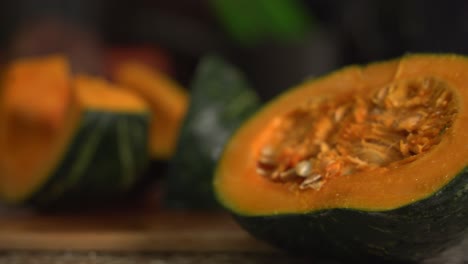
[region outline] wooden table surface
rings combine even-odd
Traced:
[[[169,211],[157,211],[134,209],[123,209],[121,210],[107,210],[103,212],[86,212],[51,214],[39,214],[26,211],[5,211],[0,214],[0,263],[42,264],[59,263],[150,263],[154,264],[177,263],[307,263],[307,260],[288,255],[252,238],[235,223],[229,215],[219,212]]]
[[[286,254],[254,239],[237,225],[228,214],[217,212],[171,211],[159,211],[122,209],[82,213],[40,214],[22,211],[0,212],[0,263],[105,263],[150,263],[154,264],[173,263],[329,263],[339,263],[331,260],[309,260]],[[444,252],[441,256],[426,261],[423,263],[468,263],[468,254],[464,254],[468,246],[468,239],[461,244]]]
[[[155,212],[131,210],[117,212],[111,211],[96,213],[76,213],[45,215],[26,213],[3,214],[0,218],[0,250],[100,250],[121,252],[125,251],[178,252],[268,252],[275,250],[265,244],[255,240],[240,228],[228,214],[213,212],[195,212],[173,211]]]

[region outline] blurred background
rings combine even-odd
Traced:
[[[398,57],[407,53],[424,52],[438,53],[442,52],[468,54],[468,0],[427,1],[417,0],[189,0],[0,0],[0,65],[15,58],[61,52],[68,54],[75,72],[82,72],[109,77],[118,62],[130,58],[140,60],[169,75],[188,90],[196,67],[202,56],[214,53],[221,55],[242,70],[265,102],[290,87],[298,84],[305,79],[324,74],[350,64],[361,64]],[[160,198],[157,192],[153,201]]]
[[[75,71],[105,74],[111,63],[106,57],[135,56],[143,58],[171,75],[183,85],[187,87],[199,58],[208,53],[220,53],[243,70],[264,99],[268,99],[285,89],[307,78],[325,73],[345,65],[386,59],[402,55],[409,52],[443,52],[466,53],[468,49],[468,20],[466,13],[468,2],[460,0],[432,1],[417,0],[413,1],[337,0],[330,1],[324,0],[154,0],[97,0],[89,1],[67,0],[17,0],[0,2],[0,57],[3,62],[15,57],[59,51],[68,53],[72,60]]]

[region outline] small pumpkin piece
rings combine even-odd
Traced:
[[[346,258],[377,258],[396,261],[418,261],[435,255],[463,238],[467,231],[468,177],[468,137],[466,124],[468,119],[468,58],[452,55],[410,55],[400,59],[361,67],[354,66],[303,84],[269,103],[239,129],[229,142],[219,163],[214,181],[215,191],[219,200],[249,232],[261,239],[288,250],[315,254],[324,254]]]
[[[13,62],[6,68],[2,85],[2,93],[0,97],[0,187],[7,196],[20,196],[42,180],[40,175],[35,175],[35,171],[41,164],[50,162],[49,157],[57,155],[57,149],[51,146],[61,145],[60,135],[71,110],[72,90],[69,82],[70,74],[70,66],[64,57],[57,55],[52,56],[22,59]],[[13,178],[7,175],[16,175]]]
[[[0,112],[0,195],[5,203],[19,205],[31,205],[40,207],[81,205],[86,204],[93,205],[123,194],[130,189],[146,165],[148,158],[147,142],[150,116],[149,109],[144,100],[129,91],[115,87],[103,80],[97,78],[82,76],[73,79],[69,76],[61,82],[54,81],[54,77],[61,78],[52,71],[48,72],[41,69],[49,64],[40,61],[36,65],[42,74],[40,84],[46,84],[44,91],[55,91],[65,93],[60,89],[68,89],[71,98],[60,113],[61,119],[49,119],[51,111],[42,111],[40,102],[32,102],[30,96],[17,96],[35,87],[39,90],[42,86],[36,87],[37,78],[23,79],[21,87],[15,82],[4,82],[0,104],[2,108]],[[21,115],[13,115],[11,109],[17,109],[21,113],[28,111],[37,112],[30,119],[18,120]],[[43,93],[34,100],[41,101],[41,97],[47,97],[48,93]],[[53,126],[51,130],[50,120],[54,120]],[[5,107],[14,104],[17,108]],[[31,68],[32,75],[37,72]],[[9,92],[13,88],[18,90]]]
[[[49,180],[35,193],[26,202],[36,207],[53,207],[68,208],[72,206],[93,206],[124,197],[134,186],[139,180],[146,168],[149,158],[148,139],[151,114],[148,106],[144,100],[133,93],[112,84],[100,78],[83,75],[78,75],[72,81],[74,90],[75,100],[73,111],[76,118],[71,124],[74,130],[72,138],[68,140],[60,162],[54,166]]]
[[[126,62],[118,65],[115,76],[116,81],[123,86],[135,92],[144,98],[149,104],[153,113],[153,118],[151,123],[150,142],[151,155],[155,159],[170,159],[175,151],[181,123],[186,113],[188,106],[189,97],[186,91],[174,81],[164,74],[141,63],[135,62]]]

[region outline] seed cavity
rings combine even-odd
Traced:
[[[443,81],[428,77],[418,79],[398,81],[372,91],[360,92],[355,91],[335,97],[322,97],[307,101],[283,116],[278,117],[265,129],[269,131],[267,138],[261,138],[267,143],[259,150],[256,172],[274,182],[294,182],[300,190],[320,190],[326,183],[336,177],[340,177],[387,166],[402,166],[415,160],[439,143],[443,135],[450,129],[457,112],[456,104],[451,88]]]

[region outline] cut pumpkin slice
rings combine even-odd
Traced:
[[[116,71],[116,82],[142,96],[149,104],[153,113],[153,118],[151,123],[150,142],[150,146],[151,154],[154,159],[169,159],[173,154],[175,150],[181,124],[186,113],[188,106],[189,97],[187,93],[181,86],[164,74],[153,69],[146,65],[135,62],[129,62],[120,64]]]
[[[44,206],[73,199],[78,202],[87,200],[108,198],[122,193],[129,189],[145,166],[148,154],[147,141],[150,115],[147,105],[142,99],[126,90],[115,87],[101,79],[82,76],[72,79],[64,69],[59,76],[53,68],[49,68],[51,58],[33,58],[26,62],[14,63],[7,71],[0,103],[0,193],[6,203],[21,204],[30,204]],[[28,76],[41,73],[41,86],[36,86],[38,79]],[[41,92],[34,91],[38,96],[33,98],[27,91],[44,88]],[[16,72],[26,72],[22,80],[18,82]],[[55,98],[62,93],[62,97],[54,100],[42,99],[50,96]],[[63,101],[65,94],[69,95],[69,100]],[[32,68],[23,69],[24,65]]]
[[[224,146],[234,131],[262,105],[257,95],[242,72],[221,57],[214,55],[210,55],[201,59],[197,68],[191,84],[191,100],[189,109],[182,126],[176,151],[174,157],[171,159],[165,189],[165,205],[174,208],[209,209],[220,208],[213,193],[212,182],[214,172]]]

